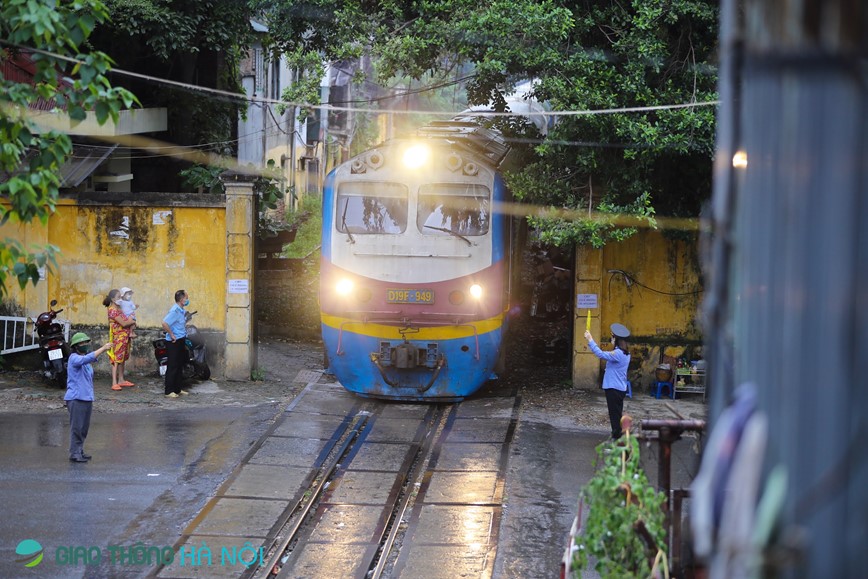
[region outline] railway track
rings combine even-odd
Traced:
[[[519,401],[514,395],[482,398],[447,405],[391,403],[357,398],[336,384],[311,383],[254,447],[196,519],[186,529],[176,549],[207,544],[211,552],[242,542],[250,547],[241,567],[219,568],[220,576],[265,579],[294,577],[488,577],[492,575],[502,509],[507,460],[518,417]],[[157,577],[190,576],[175,563],[158,569]]]

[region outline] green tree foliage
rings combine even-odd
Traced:
[[[96,27],[92,41],[95,46],[115,56],[119,68],[181,83],[225,90],[231,92],[242,92],[238,70],[240,61],[254,41],[255,35],[250,23],[252,12],[244,0],[105,0],[111,19],[111,25]],[[167,107],[169,111],[169,132],[172,143],[184,145],[211,145],[205,149],[220,154],[231,154],[231,146],[225,144],[230,140],[240,112],[245,108],[242,102],[205,96],[195,90],[125,78],[119,80],[137,93],[147,107]]]
[[[468,102],[505,110],[508,96],[518,82],[533,79],[532,97],[549,103],[553,110],[580,111],[658,106],[716,100],[717,3],[705,0],[562,1],[504,0],[482,3],[465,0],[409,3],[395,0],[250,0],[255,8],[263,11],[276,45],[297,55],[316,54],[333,61],[372,54],[381,83],[400,77],[442,79],[471,64],[474,73],[466,84]],[[636,226],[654,225],[654,214],[697,216],[702,200],[709,198],[715,112],[713,107],[691,107],[612,114],[562,116],[545,138],[525,149],[525,163],[508,177],[517,198],[545,209],[533,212],[531,223],[540,229],[544,241],[557,244],[588,243],[597,246],[632,235]]]
[[[137,101],[133,94],[123,88],[112,88],[107,76],[113,62],[105,53],[85,50],[85,44],[94,27],[107,19],[106,8],[97,0],[60,1],[56,0],[2,0],[0,7],[0,61],[10,61],[25,53],[33,62],[36,71],[32,83],[19,82],[0,76],[0,176],[0,199],[7,203],[0,206],[0,222],[25,223],[38,220],[45,225],[55,208],[60,182],[58,170],[73,150],[69,135],[53,132],[40,133],[29,118],[30,106],[40,100],[49,102],[53,99],[75,121],[84,120],[88,111],[93,111],[100,125],[110,119],[117,121],[120,109],[130,107]],[[8,238],[0,242],[0,295],[6,295],[9,281],[14,278],[23,289],[30,280],[35,284],[39,278],[38,267],[55,265],[56,246],[26,247],[19,240]],[[30,52],[26,49],[37,49],[44,52]]]
[[[290,229],[292,224],[286,215],[276,219],[274,212],[287,193],[285,186],[285,181],[279,168],[273,159],[269,159],[264,168],[257,168],[249,164],[245,170],[258,174],[253,183],[253,192],[256,196],[258,215],[257,221],[258,237],[263,238],[276,236],[278,232]],[[225,195],[226,191],[225,184],[221,177],[227,170],[225,166],[196,164],[180,172],[180,176],[184,184],[202,193]]]
[[[538,148],[540,159],[530,164],[517,179],[519,194],[530,200],[561,208],[584,209],[590,201],[601,217],[587,221],[544,215],[533,220],[542,228],[544,240],[590,242],[595,247],[633,232],[629,222],[604,218],[608,215],[626,215],[649,220],[657,210],[665,215],[697,216],[702,200],[709,198],[715,110],[710,106],[633,113],[572,116],[555,125],[548,141]],[[713,65],[717,33],[717,6],[711,2],[634,0],[631,4],[603,2],[583,3],[583,11],[576,10],[570,50],[550,74],[539,76],[538,98],[549,101],[555,110],[589,110],[659,106],[715,100],[716,72]]]
[[[298,230],[295,240],[284,248],[284,255],[289,258],[298,259],[309,257],[320,245],[321,239],[322,215],[321,200],[319,196],[307,195],[302,198],[301,206],[288,214],[288,221],[294,222]]]

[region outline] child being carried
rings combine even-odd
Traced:
[[[132,298],[133,290],[127,287],[120,288],[121,296],[121,301],[120,306],[123,314],[131,318],[135,321],[136,319],[136,311],[138,307],[137,305],[133,303]],[[136,326],[135,325],[131,327],[130,338],[133,338],[137,336],[134,330]]]

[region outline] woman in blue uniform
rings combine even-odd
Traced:
[[[589,349],[599,358],[607,361],[602,386],[605,392],[613,439],[617,440],[622,435],[621,420],[624,399],[628,388],[627,372],[631,357],[627,350],[628,344],[627,339],[630,335],[630,331],[622,324],[616,323],[610,326],[612,333],[611,343],[615,348],[610,352],[603,352],[594,341],[590,331],[586,331],[584,335],[588,342]]]

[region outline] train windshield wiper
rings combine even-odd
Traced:
[[[346,214],[348,209],[349,199],[348,197],[345,201],[344,209],[343,209],[341,221],[342,221],[342,226],[344,230],[348,236],[348,241],[354,244],[355,240],[347,224],[346,219]]]
[[[469,239],[462,235],[447,228],[437,227],[436,226],[424,225],[425,228],[429,228],[435,230],[447,233],[451,235],[459,238],[466,242],[470,246],[472,246],[472,242]]]

